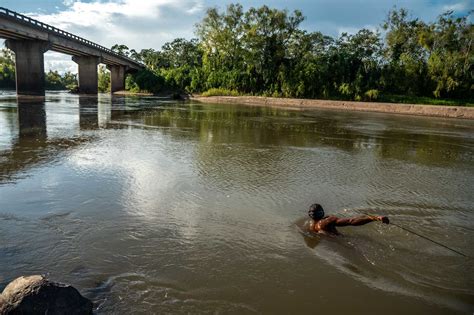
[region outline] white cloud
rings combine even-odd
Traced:
[[[72,61],[71,56],[51,51],[45,52],[45,71],[47,72],[50,70],[57,71],[62,74],[69,71],[73,73],[77,73],[78,69],[77,64]]]
[[[89,2],[65,0],[64,4],[69,7],[63,11],[45,14],[41,13],[30,13],[29,16],[98,43],[104,46],[109,47],[117,43],[124,44],[134,49],[153,48],[158,49],[166,42],[178,37],[190,38],[193,34],[193,25],[205,8],[200,0],[150,0],[137,2],[136,0],[124,0],[116,2],[106,1],[97,1]]]
[[[110,47],[115,44],[125,44],[131,49],[140,50],[146,48],[160,49],[163,44],[178,37],[193,38],[194,24],[199,20],[204,12],[204,6],[201,0],[154,0],[138,1],[134,0],[106,1],[96,0],[92,2],[86,2],[82,0],[64,0],[63,4],[68,8],[62,11],[49,13],[38,12],[34,13],[27,13],[27,15],[46,23],[87,39],[106,47]],[[45,55],[45,71],[56,70],[62,73],[69,71],[77,73],[77,65],[71,61],[71,56],[48,51]]]
[[[468,2],[469,1],[464,1],[456,3],[443,6],[443,11],[465,11],[469,9]],[[474,3],[473,6],[474,8]]]

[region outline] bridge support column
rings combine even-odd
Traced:
[[[113,93],[117,91],[125,90],[125,82],[126,68],[125,66],[115,65],[110,65],[106,67],[110,70],[111,76],[111,93]]]
[[[31,40],[16,40],[8,39],[5,46],[12,50],[15,54],[16,78],[16,83],[17,95],[28,95],[45,96],[45,87],[44,58],[44,54],[50,47],[49,43],[45,41]]]
[[[79,92],[85,94],[98,94],[98,71],[97,67],[100,62],[100,57],[92,56],[73,56],[72,59],[74,62],[78,64],[78,84]]]

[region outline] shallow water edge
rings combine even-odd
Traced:
[[[252,96],[212,96],[208,97],[194,96],[190,100],[206,103],[225,104],[239,104],[263,106],[270,106],[291,109],[305,109],[316,108],[340,110],[375,112],[388,113],[406,115],[426,116],[448,118],[474,119],[474,108],[470,107],[431,105],[409,104],[398,104],[390,103],[368,102],[342,101],[306,99],[283,98],[279,98]]]

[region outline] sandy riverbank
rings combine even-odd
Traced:
[[[451,118],[474,119],[474,107],[444,106],[432,105],[402,104],[369,102],[340,101],[305,99],[277,98],[250,96],[214,96],[208,97],[194,96],[189,99],[196,101],[208,103],[231,104],[239,104],[263,106],[270,106],[302,110],[300,109],[320,108],[329,109],[376,112],[426,116]]]

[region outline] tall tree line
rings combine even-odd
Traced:
[[[189,92],[202,92],[212,89],[231,91],[243,94],[311,98],[333,98],[374,100],[381,94],[461,99],[472,99],[474,86],[474,55],[473,51],[474,27],[469,21],[470,14],[459,16],[450,11],[443,14],[435,21],[429,23],[411,17],[406,9],[391,10],[378,31],[363,29],[354,34],[343,34],[336,38],[317,32],[309,32],[301,28],[304,17],[301,11],[288,12],[263,6],[245,11],[240,4],[230,4],[224,12],[214,8],[208,9],[206,15],[196,28],[197,39],[187,40],[179,38],[165,44],[161,50],[145,49],[139,52],[132,50],[123,45],[116,45],[116,51],[143,62],[151,73],[162,79],[155,81]],[[140,85],[128,80],[139,90]]]

